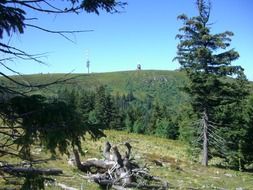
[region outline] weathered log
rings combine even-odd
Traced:
[[[78,151],[75,149],[73,149],[74,157],[75,157],[76,165],[79,170],[84,172],[88,172],[89,170],[90,169],[85,166],[83,166],[80,160],[80,157]]]
[[[105,144],[103,152],[103,155],[106,160],[112,160],[112,155],[110,151],[111,149],[111,144],[107,141]]]
[[[77,167],[80,171],[87,172],[92,172],[92,168],[96,168],[96,172],[97,172],[101,173],[106,171],[111,168],[114,164],[115,163],[111,161],[97,160],[87,160],[86,162],[82,162],[80,161],[80,157],[78,151],[74,149],[75,150],[73,150]]]
[[[130,157],[132,147],[129,142],[125,142],[124,145],[126,146],[127,150],[125,153],[125,158],[129,159]]]
[[[156,160],[152,160],[152,161],[155,165],[160,166],[162,167],[163,165],[162,161],[158,160],[154,159]]]
[[[99,171],[99,169],[102,170],[106,170],[106,171],[111,168],[112,168],[115,163],[116,162],[111,161],[97,160],[93,159],[95,160],[88,160],[85,162],[80,163],[83,165],[81,166],[83,166],[90,169],[93,167],[97,168]]]
[[[79,190],[76,188],[70,187],[66,185],[61,183],[58,183],[55,185],[63,189],[64,190]]]
[[[141,169],[141,168],[126,172],[120,168],[118,168],[118,171],[116,168],[113,175],[110,174],[109,171],[107,173],[101,174],[90,175],[88,178],[103,187],[118,187],[113,189],[126,189],[130,188],[149,189],[168,189],[168,185],[166,181],[164,181],[157,177],[150,175],[146,169],[145,168]],[[119,173],[120,169],[121,171],[120,175],[115,173],[117,170]],[[123,186],[125,188],[119,188],[120,186],[122,187]]]
[[[31,167],[27,168],[20,167],[16,167],[9,165],[7,166],[5,166],[1,167],[1,170],[7,173],[12,174],[20,174],[20,175],[25,174],[29,174],[46,175],[59,175],[63,173],[63,171],[59,169],[49,169],[35,168]]]
[[[113,160],[121,167],[123,167],[123,160],[121,154],[120,154],[118,149],[117,146],[113,146],[112,148]]]
[[[144,184],[134,183],[130,183],[125,185],[124,186],[125,190],[129,189],[130,188],[136,188],[144,190],[167,190],[168,188],[167,186],[155,185]],[[116,184],[116,186],[113,186],[111,187],[117,190],[119,190],[117,186]]]
[[[78,169],[85,172],[91,172],[91,168],[93,167],[97,169],[96,174],[89,175],[87,178],[103,187],[109,188],[110,187],[117,190],[126,190],[131,188],[146,189],[158,189],[162,190],[168,189],[167,183],[160,179],[154,176],[150,175],[148,169],[139,167],[139,165],[133,162],[134,161],[130,157],[132,146],[128,143],[129,142],[122,144],[126,146],[127,150],[125,153],[124,157],[122,157],[117,147],[118,146],[113,146],[111,150],[111,144],[108,142],[106,142],[104,147],[103,154],[106,160],[88,160],[82,163],[80,160],[79,154],[77,150],[74,151],[76,162]]]

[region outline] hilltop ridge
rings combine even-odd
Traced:
[[[76,89],[93,90],[102,85],[106,86],[106,90],[113,95],[122,95],[131,92],[138,98],[142,100],[146,99],[147,97],[158,100],[167,105],[171,106],[176,107],[180,104],[186,101],[187,95],[180,89],[183,87],[187,80],[184,73],[179,71],[149,70],[137,70],[135,71],[125,71],[104,73],[76,74],[65,74],[61,73],[53,74],[38,74],[19,76],[13,76],[16,80],[23,81],[29,81],[30,84],[49,83],[61,79],[68,78],[72,79],[67,81],[68,82],[51,86],[48,88],[43,90],[43,93],[49,94],[54,93],[59,89],[65,89],[63,88],[71,89],[75,88]]]

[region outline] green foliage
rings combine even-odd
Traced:
[[[34,90],[49,86],[51,84],[57,84],[66,80],[56,80],[50,83],[41,84],[41,79],[36,85],[24,80],[16,80],[0,71],[1,80],[0,87],[0,129],[0,157],[11,155],[23,160],[29,160],[32,164],[34,157],[31,152],[31,148],[35,145],[44,147],[49,150],[55,155],[57,148],[60,153],[69,153],[69,147],[73,148],[76,146],[81,152],[81,141],[85,133],[89,132],[93,139],[98,138],[104,135],[99,126],[90,123],[88,116],[93,105],[85,106],[81,107],[80,104],[85,102],[86,97],[81,101],[79,97],[79,92],[73,91],[69,93],[66,89],[57,99],[47,96],[31,94],[33,93],[40,94]],[[65,13],[78,13],[82,11],[99,13],[101,9],[111,13],[116,12],[119,5],[122,9],[126,3],[119,2],[114,0],[84,0],[80,1],[76,0],[69,0],[57,2],[55,1],[43,1],[39,0],[27,1],[14,1],[0,0],[0,39],[7,38],[11,38],[15,33],[18,34],[24,33],[26,28],[30,27],[38,29],[44,32],[59,34],[65,38],[70,39],[64,34],[69,33],[75,33],[75,31],[56,31],[41,27],[37,22],[39,18],[31,18],[36,22],[30,23],[25,22],[32,19],[27,17],[26,12],[35,12],[43,14],[48,13],[60,14]],[[8,70],[20,76],[18,71],[9,67],[7,62],[19,59],[26,60],[31,60],[39,63],[43,63],[36,54],[28,53],[23,50],[9,44],[9,39],[4,39],[0,44],[0,51],[4,58],[1,61],[1,65]],[[39,175],[35,176],[26,176],[22,189],[44,189],[44,184],[43,177]],[[1,176],[6,173],[0,169]],[[16,176],[21,177],[17,172]]]
[[[188,100],[188,96],[180,90],[183,85],[188,83],[183,72],[159,71],[146,71],[134,72],[123,72],[83,75],[72,75],[73,79],[71,83],[76,85],[70,85],[67,83],[61,86],[55,85],[40,92],[43,94],[47,94],[51,97],[48,101],[52,102],[57,100],[61,102],[75,102],[75,106],[71,109],[77,111],[82,120],[87,121],[84,126],[93,126],[92,129],[108,128],[113,129],[125,129],[129,132],[133,132],[146,134],[175,139],[179,138],[185,142],[188,142],[191,146],[190,152],[198,157],[200,140],[198,140],[201,133],[200,128],[196,128],[196,121],[198,121],[198,115],[194,111]],[[55,73],[55,75],[42,75],[24,76],[26,80],[30,80],[35,84],[40,81],[50,82],[62,76]],[[220,105],[220,109],[215,110],[215,117],[214,122],[220,123],[221,118],[227,118],[227,122],[232,118],[227,114],[222,114]],[[97,111],[99,109],[105,119],[100,121],[109,121],[107,126],[99,124],[97,117],[98,115]],[[223,157],[219,153],[222,149],[214,150],[210,144],[211,154]],[[95,110],[95,101],[100,102],[96,106],[101,108]],[[217,132],[220,135],[224,133],[223,131]],[[129,91],[124,88],[129,85]],[[226,78],[223,80],[235,80]],[[238,158],[234,161],[238,163]]]
[[[1,135],[1,142],[6,144],[0,148],[1,157],[9,154],[16,157],[33,163],[34,157],[32,150],[32,146],[40,146],[48,150],[54,155],[58,152],[62,154],[69,154],[69,152],[73,147],[77,147],[81,153],[82,152],[81,143],[86,133],[89,133],[94,140],[105,135],[103,133],[99,126],[90,124],[83,116],[82,110],[80,109],[79,102],[80,99],[76,91],[65,91],[61,94],[61,98],[56,99],[54,98],[47,98],[41,95],[21,96],[16,96],[3,103],[4,107],[1,107],[1,112],[3,121],[3,126],[0,133]],[[23,189],[42,189],[44,180],[43,176],[34,174],[36,176],[24,176],[25,180],[23,185]],[[10,151],[5,148],[10,146]]]
[[[223,157],[229,166],[233,168],[241,170],[245,170],[247,166],[251,164],[253,160],[252,137],[252,127],[253,129],[252,122],[252,97],[247,100],[241,101],[236,102],[236,103],[220,107],[218,114],[217,119],[222,127],[218,128],[217,132],[224,140],[224,144],[225,150],[223,154],[216,153],[221,157]]]
[[[24,25],[25,16],[26,14],[24,10],[16,7],[7,6],[7,1],[1,1],[0,4],[0,39],[4,38],[3,37],[3,33],[6,32],[10,37],[11,32],[17,33],[15,32],[23,33],[24,31],[25,23]]]
[[[171,139],[177,139],[177,138],[179,134],[178,126],[176,126],[173,122],[166,119],[161,119],[163,120],[157,120],[155,133],[157,136],[166,138]]]
[[[111,119],[106,116],[108,116],[108,112],[106,110],[107,106],[111,106],[107,104],[107,99],[105,91],[105,87],[103,86],[101,86],[96,90],[95,95],[95,102],[94,109],[95,123],[100,125],[104,128],[106,128],[109,124],[109,120]]]
[[[115,0],[83,0],[81,4],[81,8],[82,6],[86,11],[90,13],[91,12],[95,12],[93,13],[99,14],[99,10],[104,10],[108,12],[117,12],[117,9],[114,7],[121,6],[119,7],[124,7],[127,3],[122,2],[118,2]]]
[[[155,99],[151,96],[147,96],[144,101],[136,97],[132,91],[130,91],[126,94],[121,95],[118,93],[114,96],[109,93],[109,89],[112,89],[105,86],[99,86],[93,91],[86,91],[82,90],[77,94],[81,101],[77,101],[81,108],[81,112],[83,113],[83,117],[87,118],[91,124],[95,124],[103,128],[120,130],[125,129],[130,132],[140,133],[145,134],[151,134],[159,136],[166,138],[170,138],[175,139],[178,137],[178,128],[176,123],[171,120],[172,116],[170,112],[165,106],[161,104],[159,99]],[[63,92],[67,90],[65,89]]]
[[[21,190],[29,190],[27,189],[38,190],[45,189],[44,186],[45,178],[43,176],[34,174],[30,174],[30,175],[25,176],[25,180],[23,186],[22,184]]]
[[[196,122],[197,120],[197,116],[194,112],[192,106],[189,104],[185,104],[187,105],[182,105],[181,109],[181,113],[177,120],[179,128],[179,135],[180,133],[179,139],[192,145],[192,144],[199,135],[198,130],[198,128],[196,128],[194,121]]]
[[[87,120],[88,121],[93,119],[90,119],[91,116],[90,112],[94,109],[95,99],[94,101],[95,95],[94,93],[90,91],[86,91],[82,90],[80,95],[80,108],[82,111],[82,115],[83,119]]]
[[[202,147],[200,146],[201,140],[200,136],[201,138],[202,131],[201,127],[198,127],[199,125],[197,114],[194,111],[190,103],[186,103],[188,104],[182,105],[180,111],[181,113],[176,120],[179,128],[179,140],[189,145],[187,148],[187,152],[190,158],[195,161],[199,161],[199,154],[201,153],[201,149]]]
[[[119,111],[119,107],[116,106],[116,102],[110,94],[106,92],[105,86],[101,86],[96,89],[94,96],[94,108],[91,113],[90,116],[91,121],[96,124],[101,126],[103,128],[107,128],[107,129],[111,128],[118,129],[122,128],[122,121],[123,123],[122,117]]]
[[[153,108],[149,110],[151,110],[149,121],[148,128],[147,130],[149,134],[153,134],[152,133],[159,135],[158,134],[156,131],[157,125],[159,125],[159,122],[165,117],[166,113],[165,113],[166,111],[163,106],[162,108],[158,103],[154,103],[156,104],[152,107]]]
[[[126,113],[126,117],[124,122],[126,130],[129,132],[133,132],[133,125],[134,121],[132,117],[131,119],[131,115],[127,114]]]
[[[217,107],[232,104],[239,100],[243,101],[248,93],[246,85],[247,81],[242,68],[243,67],[231,65],[231,62],[239,58],[239,53],[234,50],[235,49],[226,50],[230,45],[231,38],[234,34],[228,31],[217,34],[211,34],[211,29],[208,23],[210,14],[210,8],[211,4],[209,0],[197,0],[198,9],[199,15],[195,17],[189,18],[185,15],[181,15],[177,18],[183,21],[183,27],[179,29],[181,33],[176,36],[180,41],[178,45],[177,59],[180,64],[182,69],[186,71],[189,82],[185,89],[191,97],[191,104],[194,110],[203,123],[203,164],[207,166],[208,160],[208,148],[211,138],[211,134],[209,140],[209,134],[213,131],[210,128],[210,122],[215,122],[215,115],[217,110]],[[245,127],[243,122],[237,122],[241,129]],[[236,128],[235,131],[239,131]]]
[[[193,107],[201,113],[204,109],[223,104],[230,103],[238,97],[241,92],[241,96],[244,92],[236,88],[239,79],[241,81],[245,80],[245,76],[243,73],[243,69],[239,66],[232,66],[231,62],[239,58],[239,53],[232,49],[222,52],[220,51],[229,47],[230,38],[234,33],[225,31],[227,32],[212,35],[208,24],[210,7],[202,0],[198,0],[199,8],[199,16],[195,17],[189,18],[184,15],[180,15],[178,18],[182,20],[184,25],[180,30],[183,34],[176,35],[180,41],[178,47],[177,57],[176,58],[187,73],[188,78],[191,79],[186,91],[193,97]],[[227,76],[239,78],[237,80],[225,80]]]
[[[132,128],[134,129],[132,129],[134,133],[143,134],[145,133],[145,128],[143,124],[143,122],[140,118],[138,121],[137,119],[134,123]]]
[[[90,126],[86,120],[83,120],[82,115],[78,107],[76,98],[74,92],[71,92],[68,97],[65,93],[66,96],[64,100],[59,100],[53,99],[51,100],[39,95],[35,95],[24,97],[21,96],[12,98],[6,105],[6,116],[4,122],[9,126],[14,123],[13,129],[23,129],[16,136],[14,142],[20,147],[19,152],[20,156],[24,159],[31,159],[30,147],[34,144],[38,142],[43,145],[54,154],[57,147],[61,153],[68,153],[68,146],[74,146],[81,147],[81,137],[87,132],[92,133],[94,137],[103,135],[98,127],[95,132]],[[14,116],[16,120],[12,120]]]
[[[84,10],[89,13],[94,13],[99,14],[99,10],[104,10],[109,13],[118,12],[117,7],[123,8],[128,4],[124,2],[119,2],[115,0],[84,0],[80,1],[74,0],[67,0],[67,2],[60,2],[61,6],[55,5],[49,1],[44,1],[50,8],[44,8],[45,5],[39,0],[29,1],[10,1],[2,0],[0,3],[0,38],[3,38],[3,33],[6,32],[10,36],[10,32],[19,33],[23,33],[26,25],[24,21],[27,19],[25,10],[29,9],[40,12],[45,13],[53,13],[57,14],[64,13],[76,13],[82,10]],[[66,9],[61,9],[62,5]],[[28,26],[32,25],[27,24]],[[1,44],[1,46],[3,45],[5,44]],[[7,53],[9,52],[4,52]]]

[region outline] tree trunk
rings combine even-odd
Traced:
[[[242,171],[245,169],[243,156],[242,149],[242,140],[239,140],[238,149],[238,165],[239,169],[238,167],[239,171],[243,172]]]
[[[204,110],[202,118],[203,122],[203,154],[202,165],[204,166],[208,166],[208,146],[209,142],[207,141],[209,141],[208,132],[208,117],[207,112],[208,111]]]
[[[76,165],[79,170],[84,172],[88,172],[89,170],[89,168],[85,166],[83,166],[80,160],[80,157],[78,151],[75,149],[73,149],[73,151],[75,159]]]

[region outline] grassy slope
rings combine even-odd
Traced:
[[[171,189],[235,189],[241,187],[244,189],[253,189],[253,184],[252,182],[253,174],[240,172],[212,167],[205,168],[197,163],[194,163],[189,160],[187,155],[186,146],[178,141],[169,140],[155,137],[133,134],[129,134],[125,132],[113,131],[106,131],[107,138],[103,138],[95,142],[88,139],[83,143],[83,149],[87,151],[85,156],[82,157],[82,161],[94,157],[101,158],[101,153],[102,147],[105,141],[109,141],[115,144],[127,141],[130,141],[133,146],[133,156],[138,163],[143,166],[146,163],[152,174],[167,180],[170,184]],[[49,162],[45,167],[63,168],[64,172],[64,175],[56,177],[57,181],[66,185],[78,188],[82,186],[86,189],[92,189],[94,190],[99,189],[96,185],[88,182],[81,178],[79,174],[84,175],[75,169],[67,164],[67,157],[59,155],[58,160]],[[163,168],[154,164],[153,160],[161,160],[164,164]],[[49,156],[44,153],[40,153],[40,155]],[[49,189],[57,189],[56,187],[46,188]]]
[[[187,155],[186,146],[179,141],[170,140],[154,137],[135,134],[128,134],[127,132],[111,131],[106,131],[107,137],[94,142],[87,138],[83,145],[83,149],[86,150],[86,155],[82,157],[83,161],[89,158],[95,158],[93,157],[101,158],[102,148],[105,141],[109,141],[115,144],[121,143],[127,141],[131,142],[133,149],[132,155],[139,164],[143,166],[146,164],[152,174],[160,177],[169,182],[171,189],[235,189],[240,187],[244,189],[253,189],[253,174],[222,169],[210,166],[206,168],[203,167],[197,163],[194,163],[189,160]],[[56,177],[57,182],[80,189],[82,185],[86,189],[100,189],[97,185],[84,180],[80,175],[84,175],[76,170],[75,168],[67,164],[67,157],[59,155],[57,161],[50,161],[46,164],[42,164],[46,167],[62,168],[64,171],[64,175]],[[163,166],[156,166],[153,160],[159,160],[163,162]],[[48,157],[50,156],[43,151],[40,156]],[[55,187],[49,187],[46,189],[58,189]],[[119,146],[121,148],[125,147]]]

